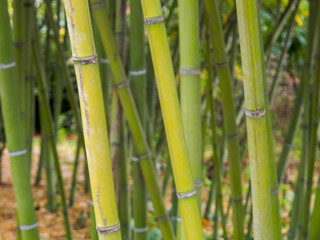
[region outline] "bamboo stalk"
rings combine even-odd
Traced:
[[[142,10],[140,1],[132,0],[130,3],[130,22],[131,26],[130,37],[130,77],[133,96],[137,105],[137,109],[141,120],[142,128],[146,130],[147,99],[146,70],[144,29]],[[133,161],[132,165],[133,171],[133,206],[134,228],[134,240],[146,240],[148,231],[147,220],[147,192],[141,169],[137,161]]]
[[[0,61],[0,98],[2,114],[5,127],[6,139],[7,145],[9,152],[10,162],[13,184],[17,205],[17,210],[19,229],[23,240],[35,240],[39,239],[38,226],[34,206],[30,182],[29,165],[26,154],[27,154],[26,144],[24,136],[24,127],[20,111],[20,99],[17,91],[19,90],[18,79],[16,73],[16,63],[14,62],[10,24],[7,9],[7,1],[3,0],[0,3]]]
[[[318,135],[317,133],[319,122],[319,103],[320,95],[319,97],[320,85],[320,45],[320,17],[317,13],[316,17],[316,21],[315,30],[316,34],[315,39],[317,39],[316,43],[315,52],[315,58],[314,62],[315,68],[314,80],[312,90],[312,97],[310,119],[310,125],[309,148],[308,156],[307,173],[307,177],[306,181],[307,183],[305,196],[304,201],[305,202],[304,209],[304,220],[301,232],[302,236],[301,238],[299,233],[299,239],[310,240],[318,239],[320,235],[320,232],[316,223],[320,218],[319,205],[319,190],[317,187],[316,198],[313,213],[311,220],[310,227],[309,226],[310,207],[311,203],[312,187],[314,170],[314,166],[316,155],[316,151]],[[317,0],[317,12],[318,14],[320,9],[320,4]],[[308,234],[310,230],[310,236]]]
[[[202,147],[201,124],[201,92],[200,75],[201,71],[200,66],[200,55],[199,48],[200,44],[199,35],[199,4],[198,0],[178,0],[179,12],[179,40],[180,62],[180,91],[181,113],[188,151],[192,177],[196,189],[199,206],[201,205],[201,194],[202,172],[202,158],[201,151]]]
[[[76,189],[77,181],[77,175],[79,163],[80,157],[80,153],[82,146],[81,147],[81,142],[80,138],[78,138],[76,150],[75,158],[74,162],[72,178],[72,182],[70,190],[69,205],[71,207],[73,206],[74,202]]]
[[[73,0],[69,1],[64,1],[67,18],[73,57],[79,91],[82,119],[86,148],[88,159],[88,165],[94,208],[99,239],[121,239],[120,230],[120,226],[117,211],[115,198],[111,164],[106,123],[100,79],[98,64],[93,40],[93,36],[88,2],[85,0]]]
[[[119,213],[120,221],[122,225],[121,234],[123,239],[126,240],[132,239],[131,235],[130,226],[131,207],[130,206],[130,196],[129,173],[130,167],[129,162],[129,158],[130,160],[128,149],[129,148],[127,140],[128,136],[125,125],[124,118],[122,118],[122,111],[121,113],[120,125],[121,127],[121,137],[120,141],[121,147],[119,162],[120,166],[119,171]],[[120,103],[118,103],[120,108]],[[119,102],[119,99],[116,100]]]
[[[216,203],[215,222],[214,220],[215,227],[215,231],[216,239],[218,239],[218,225],[219,227],[218,218],[219,213],[221,217],[221,223],[223,230],[223,238],[228,239],[227,235],[226,226],[226,222],[223,205],[222,184],[221,157],[220,159],[219,149],[216,132],[216,122],[215,101],[213,98],[213,80],[214,80],[212,68],[213,63],[212,58],[213,53],[211,53],[209,45],[210,37],[207,40],[207,59],[208,67],[207,65],[209,80],[208,78],[207,95],[207,99],[206,101],[211,114],[210,122],[211,132],[212,130],[211,144],[213,148],[213,162],[215,169],[214,176],[215,174],[216,195],[215,200],[216,198]]]
[[[225,136],[227,139],[227,145],[228,149],[231,183],[231,200],[233,212],[234,238],[237,239],[243,239],[243,225],[244,213],[242,201],[241,173],[240,160],[240,155],[236,122],[236,117],[233,97],[232,92],[231,81],[232,77],[225,48],[224,38],[220,16],[218,9],[218,5],[216,0],[213,1],[205,0],[206,10],[210,25],[208,26],[212,36],[212,43],[214,51],[213,53],[219,79],[223,107]]]
[[[141,0],[149,44],[152,56],[159,96],[168,144],[173,172],[177,190],[177,195],[179,199],[179,206],[181,213],[183,225],[187,239],[204,239],[201,225],[199,208],[197,205],[196,191],[193,182],[189,163],[189,159],[182,122],[180,108],[175,83],[172,63],[163,18],[160,1],[154,0],[145,1]]]
[[[306,198],[306,190],[308,187],[309,183],[307,179],[308,171],[307,173],[308,165],[309,152],[310,138],[310,102],[311,88],[310,84],[311,80],[313,65],[313,61],[312,54],[315,50],[316,35],[314,29],[317,29],[317,12],[319,1],[310,1],[309,9],[310,15],[308,21],[308,36],[307,51],[305,55],[303,73],[302,77],[304,86],[303,99],[303,105],[304,113],[302,125],[302,141],[301,168],[302,173],[299,179],[299,193],[297,202],[297,208],[299,209],[297,215],[297,220],[294,220],[294,222],[298,222],[298,237],[303,240],[303,233],[305,232],[303,228],[305,219],[304,216],[305,212]],[[295,226],[293,226],[292,229],[296,230]],[[291,231],[295,233],[297,231]]]
[[[247,121],[247,129],[250,167],[252,191],[253,214],[254,228],[254,238],[261,240],[267,239],[269,240],[273,239],[271,206],[270,179],[270,171],[268,151],[267,128],[263,81],[264,70],[263,66],[259,26],[258,9],[256,1],[250,1],[236,0],[239,30],[241,54],[243,69],[246,119]]]
[[[150,151],[138,114],[131,92],[126,81],[125,72],[115,43],[115,39],[112,33],[110,22],[108,20],[107,13],[104,5],[98,0],[91,1],[91,6],[93,10],[93,16],[98,28],[104,47],[105,51],[110,63],[110,67],[113,74],[114,83],[125,115],[134,140],[136,152],[146,184],[147,188],[152,200],[158,222],[164,239],[174,239],[172,227],[168,216],[165,209],[161,195],[161,191],[158,182],[156,170],[150,158]]]
[[[43,67],[40,60],[40,51],[39,46],[40,48],[39,38],[35,37],[32,43],[32,53],[33,61],[35,65],[37,76],[37,82],[39,94],[39,101],[43,104],[44,114],[43,114],[46,125],[48,132],[48,137],[50,149],[54,162],[55,173],[57,178],[58,187],[60,192],[62,209],[63,216],[66,233],[66,238],[69,240],[72,238],[69,220],[68,211],[66,200],[62,175],[59,163],[59,159],[55,142],[54,136],[55,130],[54,132],[54,127],[52,115],[46,95],[45,86],[45,76]],[[35,17],[34,15],[34,20],[36,20]]]

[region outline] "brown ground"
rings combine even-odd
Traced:
[[[9,160],[6,149],[2,161],[2,183],[0,187],[0,240],[11,240],[16,239],[16,206],[12,183]],[[51,213],[46,209],[46,201],[45,173],[43,172],[42,178],[40,186],[33,186],[33,194],[39,226],[40,236],[41,239],[47,239],[64,240],[64,231],[63,220],[61,212],[61,208],[59,208],[57,212]],[[89,195],[84,192],[83,161],[83,157],[79,169],[78,180],[79,182],[76,194],[74,207],[69,211],[70,220],[74,239],[89,239],[88,231],[90,223],[89,214]],[[68,139],[69,144],[58,145],[58,149],[65,185],[64,185],[67,196],[69,196],[70,186],[71,188],[72,165],[74,160],[75,144],[75,139]],[[38,164],[39,153],[40,153],[39,147],[36,146],[33,151],[32,183],[34,183],[35,176]]]

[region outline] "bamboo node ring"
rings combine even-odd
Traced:
[[[145,25],[149,25],[163,22],[164,21],[164,17],[162,16],[157,16],[159,17],[150,18],[146,18],[144,19],[144,23]]]
[[[30,225],[20,225],[19,228],[20,231],[26,231],[31,230],[38,227],[38,222],[35,223]]]
[[[288,142],[286,142],[283,144],[289,148],[292,148],[293,146],[293,144]]]
[[[143,228],[138,228],[134,227],[134,232],[139,233],[147,232],[148,230],[148,226],[147,226]]]
[[[194,187],[201,187],[202,185],[202,181],[200,180],[196,181],[194,181]]]
[[[130,185],[126,185],[122,186],[119,186],[119,189],[130,190],[131,189]]]
[[[72,57],[72,59],[74,63],[74,64],[78,64],[83,65],[93,64],[97,62],[98,58],[96,54],[92,55],[94,56],[86,57]]]
[[[233,198],[232,198],[229,200],[233,203],[237,204],[242,203],[242,198],[237,199]]]
[[[132,76],[135,76],[144,75],[148,72],[147,71],[146,69],[142,69],[140,70],[130,70],[129,74]]]
[[[279,190],[279,188],[277,187],[273,189],[271,189],[271,195],[275,195],[278,194]]]
[[[105,227],[96,227],[98,233],[103,234],[110,234],[116,232],[120,230],[120,223],[117,224],[117,225],[109,227],[103,228]]]
[[[181,217],[171,216],[171,220],[174,221],[181,222]]]
[[[96,9],[100,7],[104,6],[105,2],[106,1],[99,1],[101,2],[96,2],[92,4],[91,5],[91,9]]]
[[[30,2],[26,2],[22,5],[25,7],[33,7],[34,5]]]
[[[13,42],[13,46],[18,48],[22,48],[25,44],[25,42]]]
[[[288,234],[288,236],[293,237],[295,237],[296,233],[295,235],[295,232],[293,232],[289,231]]]
[[[147,153],[141,155],[135,156],[132,157],[132,161],[134,162],[138,162],[140,160],[145,159],[151,157],[151,152],[147,152]]]
[[[228,61],[225,62],[217,63],[215,63],[216,68],[217,67],[224,67],[228,66]]]
[[[245,112],[246,116],[254,118],[254,119],[258,119],[265,115],[266,112],[265,109],[260,110],[258,109],[254,110],[256,111],[252,111],[245,109]]]
[[[169,219],[169,215],[167,214],[161,217],[157,217],[156,216],[155,221],[157,221],[158,223],[166,221]]]
[[[196,189],[194,189],[188,192],[183,193],[177,192],[176,194],[178,199],[182,199],[191,197],[195,195],[196,193]]]
[[[121,83],[114,84],[114,89],[118,89],[123,88],[129,86],[130,82],[127,80],[128,81],[119,82]]]
[[[109,60],[105,58],[100,58],[100,62],[102,63],[109,64]]]
[[[196,76],[201,74],[201,69],[180,69],[179,71],[180,75],[196,75]]]
[[[110,145],[111,145],[115,146],[120,147],[120,142],[114,141],[110,141]]]
[[[28,81],[35,81],[36,79],[36,77],[34,76],[25,76],[25,80]]]
[[[13,151],[14,152],[9,152],[9,157],[15,157],[23,155],[27,153],[27,149],[21,149],[23,150]]]
[[[239,135],[237,134],[233,135],[228,135],[227,136],[226,135],[227,139],[232,140],[240,138],[239,137]]]
[[[10,62],[12,63],[4,63],[0,64],[0,70],[5,69],[11,68],[16,66],[16,63],[14,62]]]

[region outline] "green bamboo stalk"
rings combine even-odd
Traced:
[[[111,104],[110,127],[110,150],[112,166],[113,177],[115,188],[116,202],[120,204],[118,204],[119,217],[120,223],[122,227],[121,230],[121,234],[123,238],[127,238],[128,236],[122,234],[124,233],[128,233],[127,229],[123,229],[123,227],[127,228],[129,226],[123,226],[122,222],[123,220],[127,221],[122,217],[127,215],[122,210],[126,209],[125,200],[119,197],[126,197],[126,194],[123,194],[123,192],[128,190],[124,189],[120,192],[119,191],[120,177],[125,182],[127,178],[127,162],[123,160],[123,164],[120,164],[120,160],[122,153],[126,149],[122,149],[122,140],[124,140],[122,130],[122,114],[120,104],[117,96],[114,91],[112,94]],[[119,172],[122,171],[122,174]],[[120,175],[124,174],[124,176]]]
[[[213,162],[215,169],[214,176],[215,174],[216,197],[215,196],[216,202],[215,223],[215,239],[217,239],[218,233],[217,234],[218,226],[218,216],[220,213],[221,219],[221,223],[223,230],[223,238],[228,239],[227,235],[226,226],[226,221],[223,206],[222,183],[221,168],[222,170],[221,164],[221,160],[219,152],[219,148],[217,139],[216,130],[216,125],[215,102],[213,98],[213,86],[214,75],[211,66],[213,65],[212,58],[212,54],[209,49],[210,49],[209,45],[210,37],[207,41],[207,49],[208,77],[209,75],[207,90],[207,103],[208,103],[211,115],[210,121],[210,125],[212,133],[211,142],[213,149]]]
[[[44,160],[43,154],[45,153],[41,150],[40,153],[38,165],[37,171],[35,179],[35,183],[34,184],[35,186],[39,186],[40,185],[40,181],[41,181]],[[42,135],[41,140],[40,149],[41,149],[45,148],[42,146],[44,143],[42,138],[44,137]]]
[[[24,127],[20,111],[20,100],[17,91],[19,88],[19,84],[16,72],[16,63],[14,62],[10,24],[7,9],[7,1],[0,1],[0,52],[2,53],[0,56],[0,98],[2,114],[4,123],[8,150],[9,150],[10,163],[14,189],[17,205],[17,210],[19,229],[21,234],[22,240],[26,240],[39,239],[38,226],[33,202],[32,191],[30,183],[29,164],[26,156],[27,152],[25,139],[23,134],[24,130]]]
[[[32,58],[31,43],[32,36],[34,24],[33,21],[33,16],[34,10],[33,6],[34,2],[33,0],[24,1],[25,23],[26,29],[25,34],[26,42],[26,72],[24,82],[25,80],[25,89],[26,99],[25,97],[26,110],[25,114],[26,118],[26,142],[28,153],[27,153],[29,161],[31,167],[32,157],[32,149],[34,130],[35,123],[34,119],[35,98],[33,90],[35,84],[34,67],[32,61],[27,61],[27,60]]]
[[[46,94],[45,87],[45,76],[43,67],[40,60],[40,51],[39,46],[40,48],[39,38],[35,37],[32,43],[32,55],[36,70],[37,76],[37,82],[39,94],[39,101],[43,104],[44,114],[43,113],[48,133],[49,145],[52,152],[54,163],[56,177],[61,198],[61,202],[65,228],[66,232],[66,238],[71,240],[71,231],[70,226],[67,206],[63,180],[59,163],[59,159],[55,142],[54,136],[55,130],[54,132],[54,127],[53,120],[48,101],[48,99],[45,94]],[[35,20],[35,15],[34,18]]]
[[[298,222],[298,234],[299,239],[303,239],[305,219],[304,216],[305,212],[306,198],[306,191],[309,185],[309,180],[307,180],[308,170],[308,165],[310,141],[310,116],[311,118],[310,109],[310,101],[311,89],[310,85],[311,79],[314,59],[311,57],[315,49],[316,35],[314,29],[317,29],[317,12],[319,1],[309,1],[309,11],[310,13],[308,21],[308,36],[307,51],[305,55],[303,73],[302,77],[304,86],[303,101],[304,114],[303,118],[302,129],[302,141],[301,168],[302,173],[299,179],[299,194],[297,202],[297,208],[299,209],[297,215],[297,219],[299,219],[294,222]],[[297,229],[293,225],[293,229]]]
[[[120,143],[120,150],[119,162],[120,166],[119,171],[119,215],[121,226],[121,234],[123,239],[127,240],[131,239],[130,224],[130,217],[131,213],[130,204],[130,193],[129,176],[130,164],[129,166],[128,148],[127,137],[128,139],[125,123],[122,117],[122,112],[120,112],[120,132],[121,136]],[[121,109],[118,97],[117,100],[120,108]]]
[[[110,66],[117,91],[124,113],[129,124],[129,127],[131,131],[135,145],[136,153],[138,156],[141,168],[147,187],[149,193],[151,197],[156,216],[164,239],[174,239],[172,226],[171,225],[162,200],[160,188],[158,184],[157,175],[155,168],[150,158],[150,152],[134,102],[131,92],[126,81],[125,72],[115,43],[115,39],[112,33],[110,22],[108,20],[107,13],[104,5],[97,0],[91,1],[91,6],[93,10],[93,16],[98,28],[104,47],[105,51],[110,63]]]
[[[120,164],[120,155],[123,150],[124,152],[124,149],[122,149],[121,142],[123,136],[122,135],[122,116],[121,107],[117,96],[115,92],[113,92],[112,95],[111,105],[110,128],[110,151],[112,164],[113,176],[115,188],[116,202],[119,203],[119,180],[120,172],[119,168],[122,168],[123,173],[127,173],[127,169],[126,171],[125,169],[129,167]],[[119,206],[119,211],[122,206],[120,204]],[[120,224],[123,219],[120,218]],[[126,237],[122,235],[123,238]]]
[[[69,205],[71,207],[73,206],[74,202],[75,195],[76,189],[77,179],[77,175],[79,163],[80,157],[80,153],[82,146],[81,147],[81,142],[80,138],[78,138],[76,151],[74,165],[73,167],[72,182],[70,190]]]
[[[254,228],[254,238],[261,240],[267,239],[269,240],[273,239],[272,220],[270,184],[270,166],[268,152],[268,133],[265,104],[263,80],[264,71],[262,59],[262,54],[259,25],[258,10],[256,1],[252,1],[236,0],[239,30],[241,54],[243,68],[244,78],[245,108],[246,117],[250,167],[252,191],[253,214]]]
[[[317,15],[316,28],[315,27],[316,34],[315,38],[317,39],[316,43],[315,52],[315,72],[314,81],[312,89],[312,101],[311,105],[310,126],[310,132],[309,153],[308,157],[307,178],[306,194],[305,198],[304,213],[304,222],[302,226],[302,239],[306,240],[308,239],[312,240],[319,239],[320,235],[320,231],[318,229],[317,221],[319,221],[320,217],[319,203],[319,187],[317,187],[316,198],[314,204],[314,209],[309,228],[309,224],[310,208],[311,200],[314,164],[316,156],[317,137],[317,133],[319,122],[319,103],[320,95],[319,97],[320,85],[320,26],[320,17],[318,13]],[[317,6],[317,14],[320,9],[320,5],[318,1]],[[308,234],[310,230],[310,235]]]
[[[227,145],[228,149],[231,183],[231,196],[233,212],[234,238],[237,239],[243,239],[243,224],[244,214],[242,202],[241,174],[240,159],[240,155],[236,122],[235,110],[231,84],[232,77],[225,48],[224,38],[220,15],[218,9],[218,5],[216,0],[213,1],[205,0],[206,10],[210,25],[208,26],[212,36],[212,41],[214,52],[213,52],[215,64],[217,68],[218,78],[219,76],[224,118],[224,123],[225,135],[227,139]]]
[[[114,185],[112,175],[112,165],[110,157],[107,129],[103,101],[99,70],[95,49],[88,2],[85,0],[74,0],[70,1],[64,1],[72,50],[74,64],[77,80],[80,99],[82,120],[84,131],[85,142],[88,159],[88,165],[94,208],[99,239],[121,239],[120,229],[120,225],[118,217],[114,191]]]
[[[26,61],[27,63],[26,54],[26,50],[28,46],[26,46],[26,24],[25,26],[26,12],[23,6],[24,1],[20,0],[14,0],[12,4],[13,4],[13,30],[12,28],[13,33],[12,37],[16,62],[17,72],[17,77],[19,85],[20,105],[21,114],[24,127],[24,135],[26,134],[25,129],[26,131],[25,110],[26,112],[25,98],[26,94],[25,93],[25,85]]]
[[[131,27],[130,32],[130,77],[133,96],[137,105],[137,110],[141,120],[142,128],[146,130],[147,99],[146,70],[144,28],[142,10],[140,1],[132,0],[130,3],[130,23]],[[134,228],[134,240],[146,240],[148,231],[147,220],[147,198],[146,185],[144,181],[141,169],[138,162],[133,161],[133,206]]]
[[[180,91],[181,113],[188,151],[192,177],[197,193],[198,202],[200,207],[201,201],[202,169],[202,158],[201,151],[202,147],[201,124],[201,92],[200,75],[201,71],[200,66],[200,55],[199,48],[200,44],[199,33],[199,4],[198,0],[178,0],[179,12],[179,40],[180,62]]]
[[[98,32],[97,26],[93,23],[93,28],[95,43],[96,48],[98,56],[99,56],[99,66],[101,79],[101,83],[103,94],[106,117],[108,126],[109,128],[109,110],[108,112],[110,101],[110,81],[109,77],[110,73],[109,68],[109,62],[105,54],[100,36]]]
[[[41,133],[43,141],[43,143],[41,151],[46,174],[46,181],[47,203],[48,211],[53,212],[57,209],[56,196],[56,180],[54,170],[54,164],[53,160],[49,143],[50,135],[49,131],[45,117],[45,112],[44,105],[39,99],[40,113],[41,129]],[[47,97],[48,95],[47,87],[44,87],[46,93]]]

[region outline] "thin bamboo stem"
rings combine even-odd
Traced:
[[[225,48],[224,37],[220,15],[218,8],[218,4],[216,0],[213,1],[205,0],[206,10],[209,23],[210,23],[208,27],[212,36],[212,45],[214,50],[213,55],[219,79],[223,107],[224,119],[224,127],[228,150],[231,182],[231,200],[233,212],[234,238],[239,240],[243,239],[243,225],[244,213],[242,201],[241,172],[240,159],[240,155],[236,122],[236,117],[231,83],[232,77]]]
[[[318,228],[317,222],[320,218],[320,214],[319,203],[319,187],[317,188],[316,197],[313,213],[310,224],[310,229],[309,226],[309,221],[311,200],[312,188],[314,169],[314,164],[316,156],[316,149],[318,136],[317,132],[319,123],[319,103],[320,95],[319,97],[320,87],[320,17],[317,13],[316,19],[316,29],[315,27],[316,34],[315,39],[317,39],[316,44],[314,58],[315,56],[315,72],[313,85],[312,90],[311,115],[310,113],[310,133],[309,152],[308,156],[307,179],[306,194],[305,198],[304,213],[304,222],[302,226],[302,239],[306,240],[308,239],[312,240],[319,239],[320,235],[320,231],[316,228]],[[320,4],[318,1],[317,6],[317,12],[318,14],[320,9]],[[308,234],[310,230],[310,235]]]
[[[130,77],[133,96],[137,105],[137,110],[141,120],[142,128],[146,131],[147,124],[146,119],[147,115],[147,82],[146,75],[147,73],[145,55],[145,41],[142,9],[140,1],[133,0],[129,2],[131,7],[130,18],[131,27],[130,36]],[[148,231],[147,220],[147,192],[141,169],[138,162],[134,161],[132,162],[133,174],[133,200],[134,234],[134,240],[146,240]]]
[[[48,99],[45,94],[46,94],[44,86],[45,76],[43,67],[41,64],[39,53],[40,54],[39,46],[40,46],[38,38],[34,38],[32,45],[32,54],[35,65],[37,76],[37,80],[39,95],[39,100],[43,105],[44,113],[44,117],[46,124],[48,132],[50,150],[52,151],[52,155],[54,160],[55,173],[57,178],[58,187],[60,192],[62,209],[64,219],[64,223],[66,232],[66,238],[71,240],[71,230],[69,221],[68,210],[64,188],[64,185],[61,171],[59,163],[59,159],[56,147],[54,136],[55,131],[54,130],[54,126],[52,118],[52,114],[49,107]]]

